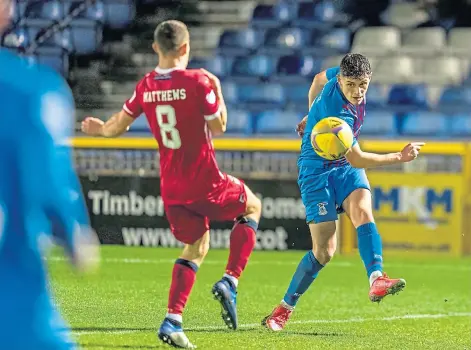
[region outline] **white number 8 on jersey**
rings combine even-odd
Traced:
[[[179,132],[176,128],[176,115],[175,110],[172,106],[168,105],[158,105],[156,108],[156,114],[157,120],[160,130],[163,145],[167,148],[172,149],[179,149],[181,146],[181,140]],[[165,115],[167,118],[167,122],[164,122],[163,116]]]

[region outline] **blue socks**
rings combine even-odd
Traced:
[[[371,222],[372,223],[363,224],[357,228],[358,240],[358,246],[360,255],[362,259],[367,272],[368,278],[374,271],[378,271],[382,272],[382,264],[383,260],[382,255],[382,242],[375,223]]]
[[[309,251],[301,260],[293,276],[287,291],[283,299],[288,305],[294,307],[298,301],[300,297],[309,287],[317,276],[319,272],[324,266],[318,262],[314,255],[312,251]]]
[[[375,271],[382,272],[382,242],[375,223],[371,222],[360,226],[357,228],[359,252],[367,271],[368,277]],[[312,251],[309,251],[301,260],[293,276],[287,291],[283,299],[286,304],[292,307],[296,305],[301,295],[306,292],[317,276],[319,272],[324,266],[318,262]]]

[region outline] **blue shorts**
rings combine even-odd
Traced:
[[[302,199],[306,210],[306,221],[317,223],[333,221],[338,220],[338,215],[344,212],[342,205],[345,199],[356,189],[363,188],[370,190],[370,186],[364,169],[353,168],[349,165],[328,169],[319,169],[303,166],[299,167],[298,183],[300,190]]]

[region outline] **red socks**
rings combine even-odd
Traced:
[[[230,252],[228,262],[226,268],[226,274],[238,279],[245,268],[256,243],[256,232],[258,224],[253,219],[241,218],[236,223],[233,228],[230,239]],[[172,274],[172,280],[169,293],[168,306],[168,314],[171,314],[181,322],[181,316],[186,305],[189,296],[196,279],[196,273],[199,267],[194,263],[184,259],[177,259],[174,266]]]
[[[226,268],[226,273],[238,279],[245,268],[256,243],[256,232],[258,224],[253,219],[243,218],[237,221],[233,228],[230,238],[230,252],[228,262]]]
[[[177,259],[174,266],[172,274],[172,280],[169,294],[168,305],[168,313],[181,315],[182,314],[196,279],[196,273],[198,269],[197,265],[190,261],[182,259]]]

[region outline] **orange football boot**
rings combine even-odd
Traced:
[[[263,326],[273,331],[279,331],[283,330],[293,311],[293,310],[287,308],[281,304],[273,310],[271,314],[265,317],[262,321],[262,326]]]
[[[383,273],[383,276],[378,277],[373,283],[370,288],[369,295],[369,299],[373,302],[380,302],[385,296],[389,295],[393,295],[403,290],[406,285],[406,281],[403,279],[390,279],[387,275]]]

